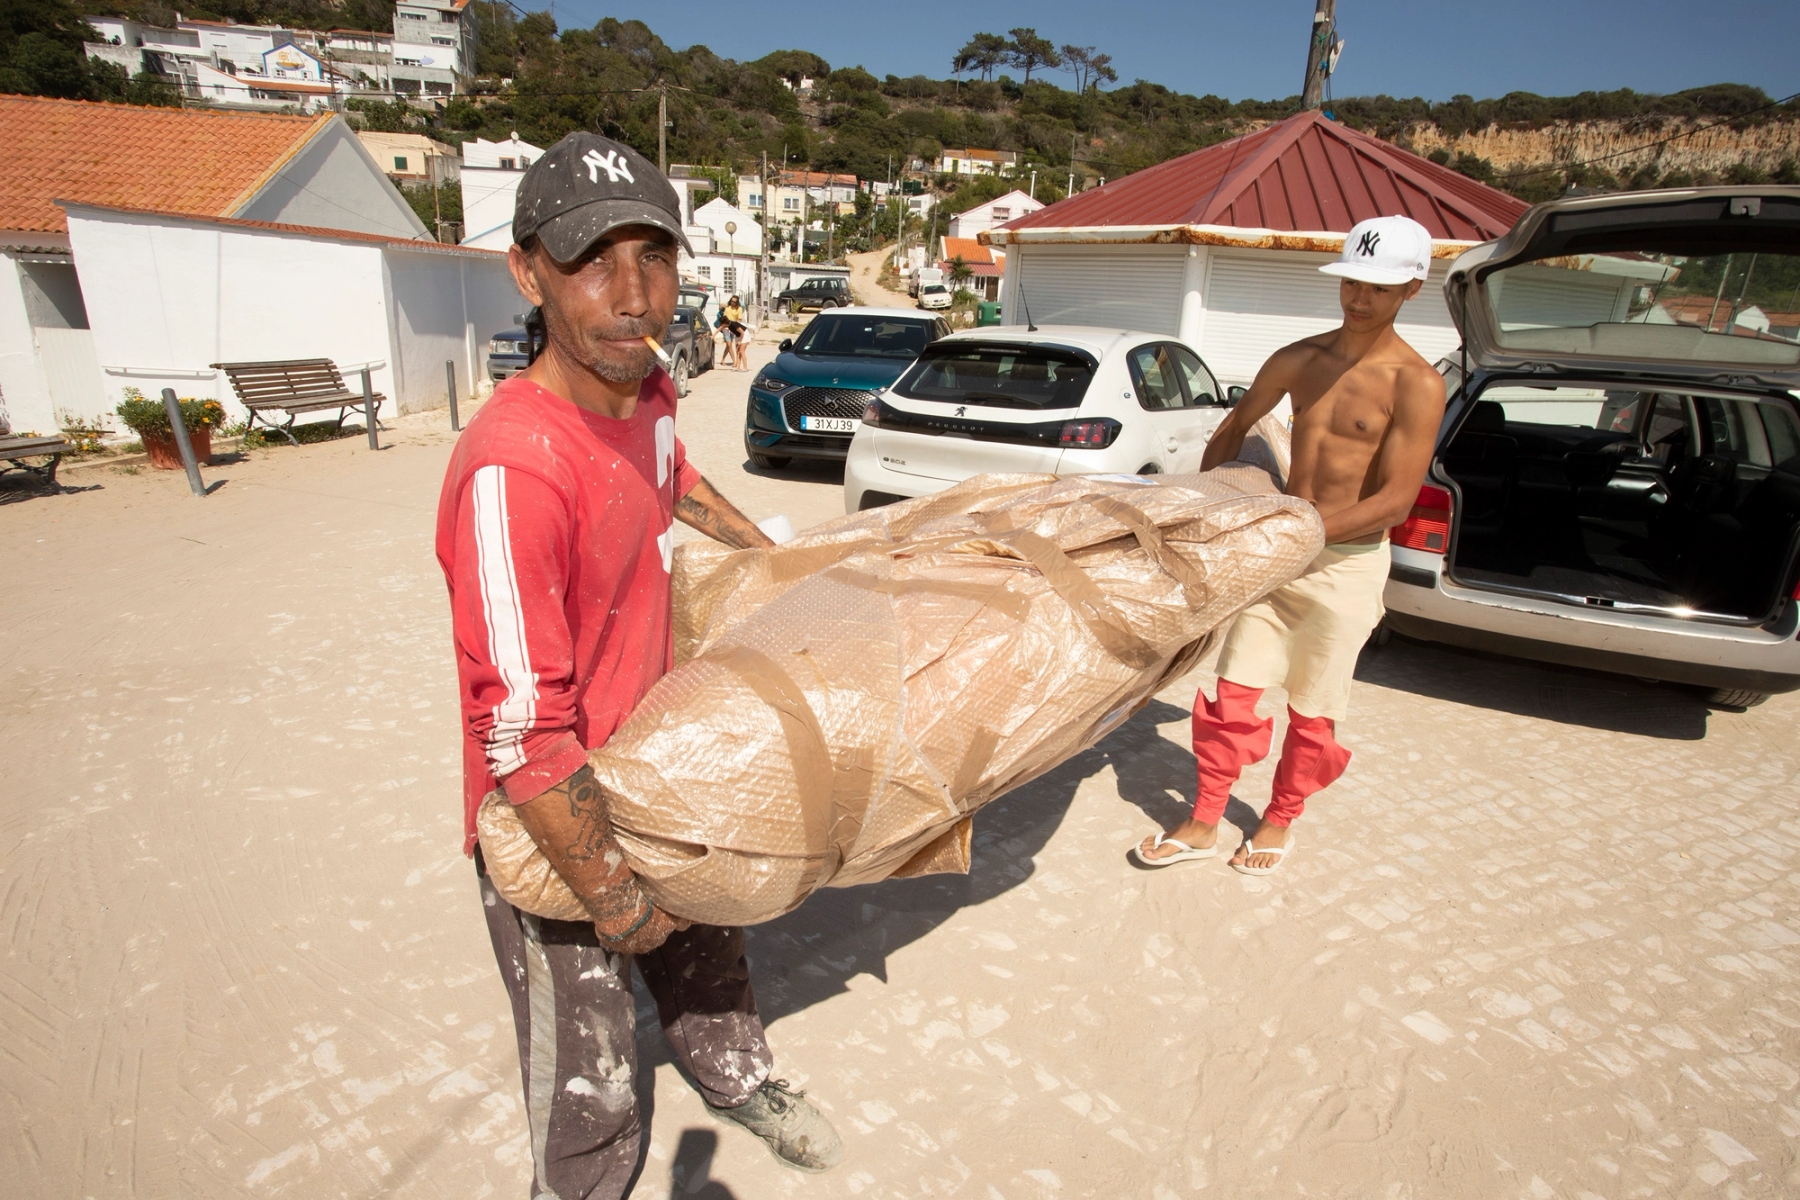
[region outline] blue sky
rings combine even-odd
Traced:
[[[1626,87],[1647,92],[1668,92],[1719,81],[1758,85],[1777,98],[1800,90],[1800,0],[1611,0],[1513,0],[1500,4],[1475,4],[1462,0],[1338,0],[1338,28],[1347,45],[1333,86],[1336,95],[1387,94],[1442,100],[1460,92],[1486,98],[1518,90],[1558,95]],[[1300,87],[1313,0],[1112,0],[987,0],[979,5],[928,0],[895,3],[772,4],[642,3],[632,0],[556,0],[554,12],[563,27],[590,25],[605,15],[642,20],[674,47],[703,43],[720,55],[746,61],[783,47],[812,50],[837,66],[862,65],[876,74],[949,76],[949,59],[971,34],[1029,24],[1058,44],[1094,45],[1111,55],[1123,83],[1139,77],[1189,93],[1267,99],[1296,94]],[[546,8],[550,0],[518,0],[522,9]]]

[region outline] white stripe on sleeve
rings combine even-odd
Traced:
[[[506,688],[506,695],[494,710],[494,719],[486,744],[487,757],[496,776],[503,777],[525,764],[521,743],[535,722],[538,678],[530,669],[525,626],[510,541],[507,517],[505,467],[490,464],[475,471],[471,487],[481,593],[488,634],[489,652]]]

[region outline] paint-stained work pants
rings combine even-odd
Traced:
[[[531,1196],[566,1200],[612,1200],[624,1196],[636,1166],[642,1132],[636,1094],[635,1010],[626,956],[602,948],[591,925],[543,919],[515,908],[497,894],[477,856],[478,877],[489,933],[513,1011],[535,1169]],[[672,935],[656,952],[635,958],[677,1062],[684,1066],[710,1104],[731,1108],[746,1101],[769,1075],[772,1058],[754,1000],[741,929],[698,925]]]

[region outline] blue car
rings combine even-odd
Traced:
[[[866,406],[903,374],[927,344],[951,332],[948,321],[913,310],[881,308],[847,308],[823,311],[796,338],[783,341],[777,358],[759,372],[749,387],[744,444],[750,464],[760,468],[781,468],[796,458],[843,461]]]

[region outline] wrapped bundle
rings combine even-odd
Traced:
[[[677,667],[654,687],[623,727],[590,758],[630,865],[659,907],[690,920],[728,926],[766,921],[793,909],[817,888],[969,868],[970,814],[1098,741],[1203,656],[1213,632],[1239,610],[1297,576],[1323,545],[1323,525],[1310,504],[1278,493],[1264,470],[1233,466],[1202,475],[1158,477],[980,476],[942,493],[833,520],[774,550],[729,551],[713,543],[688,544],[675,552]],[[488,870],[510,902],[544,915],[580,920],[584,910],[533,844],[511,807],[496,793],[478,818]]]

